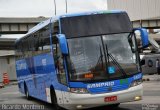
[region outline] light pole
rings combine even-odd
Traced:
[[[54,4],[55,10],[55,16],[56,14],[56,0],[54,0]]]
[[[108,11],[108,0],[106,0],[106,7]]]
[[[68,5],[67,0],[65,0],[66,6],[66,13],[68,13]]]

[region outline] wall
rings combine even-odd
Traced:
[[[153,18],[157,18],[159,17],[160,19],[160,0],[107,0],[108,4],[108,9],[111,10],[116,9],[116,10],[118,9],[127,11],[132,21],[133,20],[148,19]]]
[[[15,60],[14,55],[10,55],[12,56],[0,56],[0,82],[4,81],[3,80],[3,73],[6,72],[8,73],[10,81],[11,80],[16,80],[17,79],[16,75],[15,66]]]

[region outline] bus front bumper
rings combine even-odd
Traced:
[[[123,103],[124,102],[137,101],[142,99],[143,91],[143,87],[141,83],[140,85],[132,87],[131,87],[128,89],[120,91],[108,93],[98,94],[80,94],[70,93],[70,102],[69,100],[70,104],[68,105],[67,103],[67,105],[72,108],[68,108],[71,109],[81,109],[94,107],[106,105],[113,104]],[[108,102],[104,101],[105,97],[110,97],[113,96],[117,96],[117,100],[116,101],[112,101]]]

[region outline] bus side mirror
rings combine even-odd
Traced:
[[[57,37],[58,38],[60,47],[62,54],[68,54],[68,49],[67,42],[66,38],[64,34],[58,34]]]
[[[142,48],[145,48],[149,46],[149,42],[148,33],[146,29],[142,28],[136,28],[135,27],[134,32],[138,30],[140,32],[141,36],[142,44]]]

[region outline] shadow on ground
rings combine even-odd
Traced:
[[[115,107],[111,106],[113,107],[107,106],[98,107],[87,109],[84,110],[139,110],[137,109],[130,109],[133,108],[134,108],[135,105],[130,104],[130,105],[121,104],[124,106],[121,107],[121,105],[119,107]],[[50,104],[34,98],[30,99],[35,102],[39,105],[43,105],[45,109],[46,110],[55,110],[53,106]],[[21,98],[23,98],[23,99],[27,100],[25,96]],[[64,110],[66,109],[61,109]],[[128,106],[129,108],[127,108]]]

